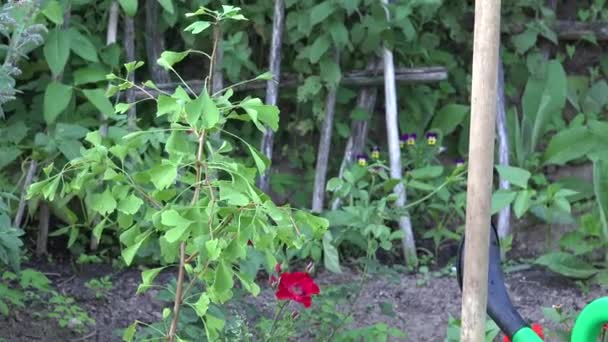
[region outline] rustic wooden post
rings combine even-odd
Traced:
[[[163,33],[158,30],[158,15],[159,11],[158,6],[158,1],[145,1],[145,32],[146,62],[152,80],[157,84],[164,84],[170,82],[170,77],[168,72],[156,63],[157,60],[165,49],[165,38]]]
[[[489,243],[490,225],[490,213],[494,154],[496,99],[500,29],[500,0],[475,1],[474,47],[473,52],[470,138],[467,189],[467,205],[466,214],[463,288],[462,301],[462,319],[461,340],[469,342],[485,342],[485,328],[487,301]]]
[[[401,154],[399,142],[398,114],[396,88],[394,64],[393,55],[391,50],[385,47],[383,51],[384,78],[385,94],[385,110],[389,157],[390,171],[390,177],[394,179],[402,179],[402,173]],[[418,263],[415,240],[412,227],[411,221],[409,216],[404,215],[399,218],[399,226],[403,233],[402,246],[406,265],[416,267]],[[393,191],[397,195],[396,206],[401,207],[405,206],[407,199],[405,185],[401,182],[395,186]],[[384,5],[388,4],[388,0],[383,0]],[[388,8],[386,9],[387,19],[389,16]]]
[[[118,25],[119,5],[117,1],[113,1],[111,6],[109,15],[108,20],[108,28],[106,34],[106,45],[110,45],[116,42],[117,33]],[[101,113],[100,117],[101,121],[100,129],[100,133],[104,138],[107,134],[108,128],[107,119],[108,119],[104,113]]]
[[[331,148],[331,141],[335,111],[336,96],[339,83],[338,83],[329,87],[325,103],[325,116],[322,125],[317,154],[317,158],[313,191],[312,206],[312,212],[319,213],[323,210],[324,204],[327,169],[330,150]],[[334,56],[334,60],[339,66],[339,51],[335,49]]]
[[[368,133],[368,128],[369,120],[354,120],[351,126],[351,132],[345,148],[344,155],[339,171],[339,178],[343,177],[345,169],[353,162],[356,155],[362,153]],[[373,113],[373,109],[375,106],[377,94],[377,87],[365,87],[360,90],[357,101],[357,107],[369,113]],[[376,57],[372,57],[367,67],[368,70],[374,70],[377,68],[378,62]],[[341,199],[336,197],[331,206],[331,210],[337,210],[341,205]]]
[[[32,159],[29,165],[25,180],[23,185],[22,192],[18,206],[17,212],[13,222],[13,227],[20,228],[22,223],[25,212],[26,204],[26,198],[27,192],[29,188],[32,183],[37,171],[38,162],[36,160]]]
[[[498,143],[498,156],[500,165],[508,166],[510,163],[509,157],[510,149],[507,126],[506,111],[506,104],[504,92],[504,69],[502,61],[499,53],[498,64],[497,104],[497,117],[496,124]],[[503,238],[511,233],[511,226],[510,222],[511,214],[511,206],[509,205],[499,212],[497,226],[497,231],[499,238]],[[499,181],[499,185],[500,189],[508,190],[511,187],[509,181],[501,177]]]
[[[123,15],[124,23],[123,45],[127,62],[133,62],[136,58],[135,53],[135,35],[134,18],[127,15]],[[128,115],[128,129],[132,131],[136,130],[137,123],[136,106],[134,104],[129,108]],[[135,94],[134,89],[128,89],[126,96],[127,103],[134,103],[135,101]],[[128,81],[135,82],[135,75],[133,71],[128,77]]]
[[[275,0],[274,7],[272,35],[269,62],[269,69],[273,78],[267,81],[266,94],[265,101],[267,105],[276,105],[278,101],[279,85],[280,81],[281,59],[281,51],[284,21],[284,0]],[[263,135],[261,145],[261,152],[272,162],[274,132],[267,126]],[[269,181],[270,173],[270,168],[258,179],[258,187],[267,194],[270,192],[270,185]]]

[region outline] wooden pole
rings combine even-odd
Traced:
[[[474,42],[472,74],[471,115],[467,192],[467,208],[466,213],[463,290],[462,301],[462,318],[461,341],[472,342],[485,342],[485,326],[487,302],[488,268],[491,199],[494,153],[497,81],[497,76],[500,30],[500,0],[477,0],[475,4]]]
[[[277,105],[280,81],[281,59],[281,50],[284,26],[285,10],[284,0],[275,0],[274,7],[272,35],[269,62],[269,69],[273,76],[273,79],[267,81],[265,103],[268,105]],[[270,127],[266,127],[266,130],[263,135],[261,143],[261,151],[271,162],[272,160],[274,133]],[[267,170],[258,180],[258,185],[261,190],[268,194],[270,193],[270,170]]]
[[[498,144],[498,156],[500,165],[509,166],[510,162],[509,158],[510,148],[508,133],[506,114],[506,104],[504,92],[504,69],[502,61],[499,53],[498,64],[498,74],[497,97],[497,115],[496,124]],[[499,238],[503,238],[511,233],[511,226],[510,222],[511,212],[511,204],[499,211],[497,226],[497,230]],[[500,189],[508,190],[510,187],[510,182],[507,180],[500,177],[499,184]]]
[[[387,133],[390,174],[390,178],[402,180],[402,172],[401,153],[399,143],[399,130],[397,97],[393,54],[391,50],[384,46],[383,51],[384,85],[385,97],[385,118]],[[402,246],[406,265],[412,267],[418,267],[418,261],[415,240],[411,220],[409,216],[403,215],[399,217],[399,227],[403,233]],[[407,204],[407,196],[404,184],[400,182],[394,187],[393,191],[397,198],[394,205],[398,208],[403,207]],[[383,4],[386,6],[392,1],[386,0],[382,0]],[[390,19],[388,9],[385,7],[387,19]]]
[[[311,209],[315,213],[321,213],[324,207],[325,191],[328,162],[331,146],[332,131],[334,126],[334,119],[337,93],[339,84],[336,84],[329,87],[325,103],[325,117],[321,128],[321,132],[317,154],[317,160],[316,165]],[[334,60],[339,66],[340,62],[340,53],[335,47],[334,56]]]

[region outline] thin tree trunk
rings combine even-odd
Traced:
[[[504,69],[502,61],[499,56],[498,67],[497,102],[497,114],[496,125],[498,141],[498,156],[500,165],[508,166],[511,163],[509,159],[510,147],[507,127],[506,110],[506,105],[504,91]],[[497,231],[500,238],[504,238],[511,233],[511,227],[510,223],[511,213],[511,207],[510,205],[500,210],[498,218]],[[508,190],[511,187],[509,181],[501,177],[499,183],[500,189]]]
[[[113,2],[110,8],[110,12],[108,20],[108,26],[106,38],[106,45],[110,45],[116,42],[117,38],[118,24],[119,9],[119,5],[117,1],[113,1]],[[100,113],[100,133],[102,137],[107,136],[108,130],[108,126],[107,117],[104,113]],[[98,238],[91,233],[90,242],[90,250],[94,251],[97,250],[99,242]]]
[[[149,1],[145,1],[145,12],[146,16],[145,25],[145,42],[148,68],[153,82],[157,84],[165,84],[170,82],[170,78],[169,73],[156,63],[157,60],[165,49],[165,38],[163,33],[159,32],[158,27],[158,13],[159,15],[158,1]]]
[[[135,53],[135,35],[134,20],[131,16],[124,15],[124,38],[123,36],[124,42],[123,43],[125,51],[127,62],[135,61],[136,58]],[[128,112],[128,129],[133,132],[137,127],[137,119],[136,106],[132,105]],[[128,89],[126,95],[127,103],[135,103],[135,94],[134,89]],[[134,72],[129,74],[128,80],[135,83],[135,76]]]
[[[48,254],[47,245],[49,229],[50,214],[49,205],[47,201],[41,200],[39,207],[39,229],[37,238],[36,249],[36,255],[39,257],[45,254]]]
[[[28,190],[33,181],[33,179],[36,173],[38,164],[36,160],[31,160],[26,176],[23,187],[16,215],[13,222],[13,227],[20,228],[22,223],[27,201],[26,196]]]
[[[269,63],[269,68],[274,78],[268,81],[267,80],[266,97],[265,101],[267,105],[276,105],[278,101],[280,79],[281,61],[281,51],[284,21],[284,0],[275,0],[274,7],[273,24],[271,45]],[[263,135],[261,145],[261,152],[272,162],[274,133],[270,127],[266,127],[266,130]],[[267,194],[270,192],[270,185],[269,181],[270,173],[270,167],[258,180],[258,187]]]
[[[394,179],[402,180],[402,174],[401,153],[399,143],[398,118],[398,114],[393,54],[388,48],[383,48],[383,55],[384,77],[385,83],[386,121],[388,145],[390,165],[390,176]],[[416,245],[411,222],[410,217],[404,215],[399,218],[399,226],[403,233],[402,244],[406,265],[416,267],[418,263],[416,251]],[[396,204],[397,208],[404,207],[407,202],[406,190],[402,182],[394,187],[394,192],[397,196]],[[388,4],[388,0],[383,0],[384,5]],[[386,17],[390,17],[387,9]]]
[[[339,178],[342,178],[345,170],[354,160],[355,156],[362,153],[366,140],[367,140],[369,120],[354,120],[351,126],[351,133],[346,145],[343,160],[339,172]],[[377,92],[377,88],[373,87],[362,88],[359,93],[357,101],[357,108],[360,108],[368,113],[372,113],[376,103]],[[341,205],[341,198],[336,198],[331,206],[332,210],[337,210]],[[377,68],[378,62],[374,56],[373,60],[368,63],[368,69],[372,70]]]
[[[337,84],[334,86],[329,88],[325,103],[325,115],[321,130],[321,133],[317,155],[317,159],[315,171],[315,176],[312,203],[312,212],[319,213],[323,210],[325,193],[325,187],[328,163],[329,156],[331,145],[331,141],[335,111],[336,96],[339,85]],[[339,65],[339,51],[336,49],[334,57],[335,62]]]

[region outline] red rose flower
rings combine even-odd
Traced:
[[[545,339],[543,329],[541,325],[536,323],[534,323],[531,325],[531,329],[542,339]],[[506,337],[508,336],[503,336],[503,342],[511,342],[510,338]]]
[[[607,323],[603,325],[603,329],[604,331],[608,331],[608,323]]]
[[[280,300],[292,300],[301,303],[307,308],[311,306],[312,300],[312,296],[320,293],[319,287],[310,276],[307,272],[297,272],[289,273],[287,272],[280,275],[278,287],[275,296]]]

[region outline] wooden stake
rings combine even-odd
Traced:
[[[502,61],[499,53],[498,64],[497,104],[497,116],[496,125],[499,151],[498,156],[500,165],[509,166],[510,162],[509,158],[510,148],[507,126],[506,111],[506,105],[504,93],[504,70]],[[511,206],[509,205],[499,212],[497,226],[497,231],[499,238],[503,238],[511,233],[510,216],[511,218]],[[510,187],[510,182],[507,180],[501,177],[499,183],[500,189],[508,190]]]
[[[354,120],[351,125],[351,132],[345,148],[344,155],[339,171],[338,177],[342,178],[347,167],[353,163],[355,156],[361,153],[364,149],[368,134],[368,129],[369,119],[364,120]],[[376,87],[367,87],[360,90],[357,101],[357,108],[360,108],[368,113],[373,113],[376,102],[377,92],[378,92]],[[368,64],[367,69],[372,70],[376,69],[379,63],[376,57],[373,57],[371,61]],[[338,196],[333,202],[331,206],[331,210],[337,210],[341,205],[341,200]]]
[[[38,164],[36,160],[31,160],[26,176],[22,190],[22,192],[19,203],[16,215],[14,219],[13,226],[17,228],[21,227],[22,222],[25,212],[26,202],[27,202],[26,198],[27,192],[29,188],[33,181],[34,177],[36,174]]]
[[[398,113],[396,88],[395,73],[393,54],[391,50],[385,47],[383,51],[384,78],[385,96],[385,117],[387,132],[390,172],[390,178],[402,180],[402,173],[401,154],[399,142]],[[405,215],[399,218],[399,226],[403,233],[402,245],[406,266],[417,267],[418,263],[415,240],[410,217]],[[394,187],[393,191],[397,197],[395,204],[397,208],[405,206],[407,199],[406,190],[404,184],[400,182]],[[389,0],[383,0],[383,4],[388,4]],[[389,17],[388,8],[385,14]]]
[[[331,141],[335,111],[335,107],[338,85],[338,84],[328,89],[325,105],[325,115],[321,130],[321,134],[318,147],[313,191],[312,206],[312,212],[319,213],[323,210],[324,204],[326,179],[329,155],[331,147]],[[339,66],[339,53],[336,48],[334,60]]]
[[[136,57],[135,42],[135,35],[134,18],[127,15],[122,16],[124,20],[123,24],[124,26],[123,45],[127,62],[135,61]],[[136,105],[133,104],[128,111],[128,129],[133,132],[137,127],[137,122]],[[134,89],[128,89],[126,95],[127,103],[134,103],[135,101],[135,96]],[[135,73],[133,72],[128,75],[128,80],[135,83]]]
[[[158,1],[145,1],[145,32],[146,62],[152,81],[158,84],[162,84],[170,82],[170,77],[168,72],[155,62],[157,60],[165,49],[165,40],[164,33],[159,31],[159,10]]]
[[[475,1],[475,16],[471,106],[471,116],[467,192],[467,206],[466,215],[463,288],[462,301],[462,318],[461,341],[472,342],[485,342],[485,328],[487,301],[488,265],[490,226],[490,214],[494,153],[497,77],[500,30],[500,0]]]
[[[265,104],[269,105],[276,105],[278,101],[279,85],[280,81],[281,59],[281,51],[284,21],[284,0],[275,0],[273,19],[273,24],[271,45],[269,61],[269,70],[273,76],[273,79],[267,81]],[[261,145],[261,151],[271,162],[272,160],[274,133],[268,126],[263,135]],[[270,190],[270,185],[269,181],[270,170],[267,170],[258,180],[258,185],[261,190],[268,194]]]
[[[47,244],[48,240],[50,215],[49,203],[44,200],[41,200],[39,206],[39,229],[37,237],[36,248],[36,256],[40,257],[43,255],[48,254]]]

